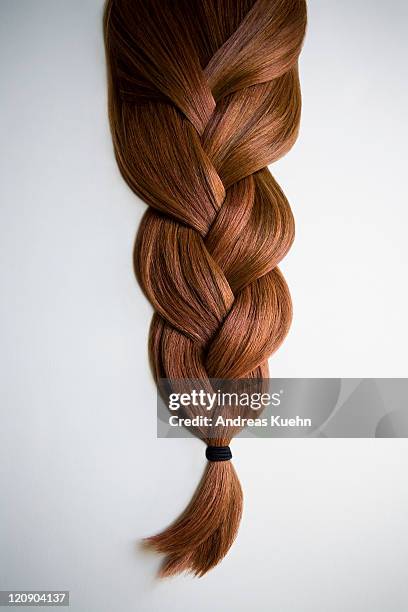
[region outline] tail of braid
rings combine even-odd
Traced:
[[[300,93],[297,64],[306,26],[305,0],[199,0],[108,0],[105,13],[105,37],[109,77],[109,104],[111,128],[118,165],[127,183],[149,206],[140,226],[135,249],[135,265],[139,282],[156,311],[151,325],[149,350],[155,378],[188,379],[267,377],[267,359],[282,343],[291,322],[291,302],[288,288],[277,266],[290,247],[294,236],[294,223],[288,202],[266,166],[286,153],[296,140],[300,116]],[[181,517],[162,533],[148,539],[148,543],[165,556],[161,575],[170,575],[186,570],[201,576],[218,563],[228,551],[236,535],[242,511],[242,491],[231,461],[209,462],[195,496]],[[211,441],[211,445],[227,446],[231,435]]]

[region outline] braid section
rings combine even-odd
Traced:
[[[289,291],[278,265],[288,252],[294,237],[294,222],[288,201],[266,166],[286,154],[295,142],[298,133],[301,105],[298,62],[306,26],[306,0],[107,0],[104,22],[109,84],[109,114],[115,153],[120,170],[129,187],[148,204],[135,241],[134,261],[137,278],[155,312],[150,329],[149,352],[154,377],[158,379],[200,379],[211,387],[210,379],[267,378],[269,358],[283,342],[291,324],[292,308]],[[147,543],[165,556],[161,571],[166,576],[189,570],[200,577],[224,558],[237,534],[242,511],[242,490],[235,470],[230,461],[209,462],[193,499],[180,517],[162,533],[147,539]],[[195,434],[212,446],[228,446],[233,435],[230,430],[212,440],[200,429]]]

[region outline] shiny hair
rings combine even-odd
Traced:
[[[288,332],[292,315],[290,292],[277,266],[288,251],[294,238],[294,222],[288,201],[266,166],[287,153],[297,138],[301,106],[298,61],[306,26],[306,0],[107,0],[104,22],[109,86],[109,116],[116,159],[125,181],[148,205],[137,235],[134,257],[137,279],[155,311],[150,330],[149,352],[154,376],[158,379],[216,379],[267,378],[269,356],[279,347]],[[218,563],[228,551],[236,535],[242,512],[242,489],[231,461],[209,461],[193,500],[181,516],[163,532],[147,539],[147,543],[165,556],[161,571],[164,576],[188,570],[201,576]],[[228,446],[232,434],[225,432],[225,436],[203,441],[214,446]]]

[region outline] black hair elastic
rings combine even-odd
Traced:
[[[206,451],[206,457],[208,461],[214,462],[223,461],[227,461],[232,458],[232,454],[229,446],[207,446]]]

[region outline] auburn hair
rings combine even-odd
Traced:
[[[293,316],[289,291],[278,265],[291,246],[294,236],[294,222],[288,201],[266,166],[286,154],[297,138],[301,106],[298,61],[306,26],[306,0],[107,0],[104,25],[108,73],[109,118],[117,163],[127,184],[148,205],[137,235],[134,256],[137,279],[155,311],[150,330],[149,353],[155,379],[263,379],[268,377],[268,357],[280,346],[288,331]],[[160,574],[169,576],[186,570],[202,576],[224,557],[236,536],[242,512],[242,490],[231,460],[209,461],[195,495],[185,512],[164,531],[146,540],[147,544],[165,555]],[[210,446],[228,446],[233,432],[227,431],[213,440],[196,432]]]

